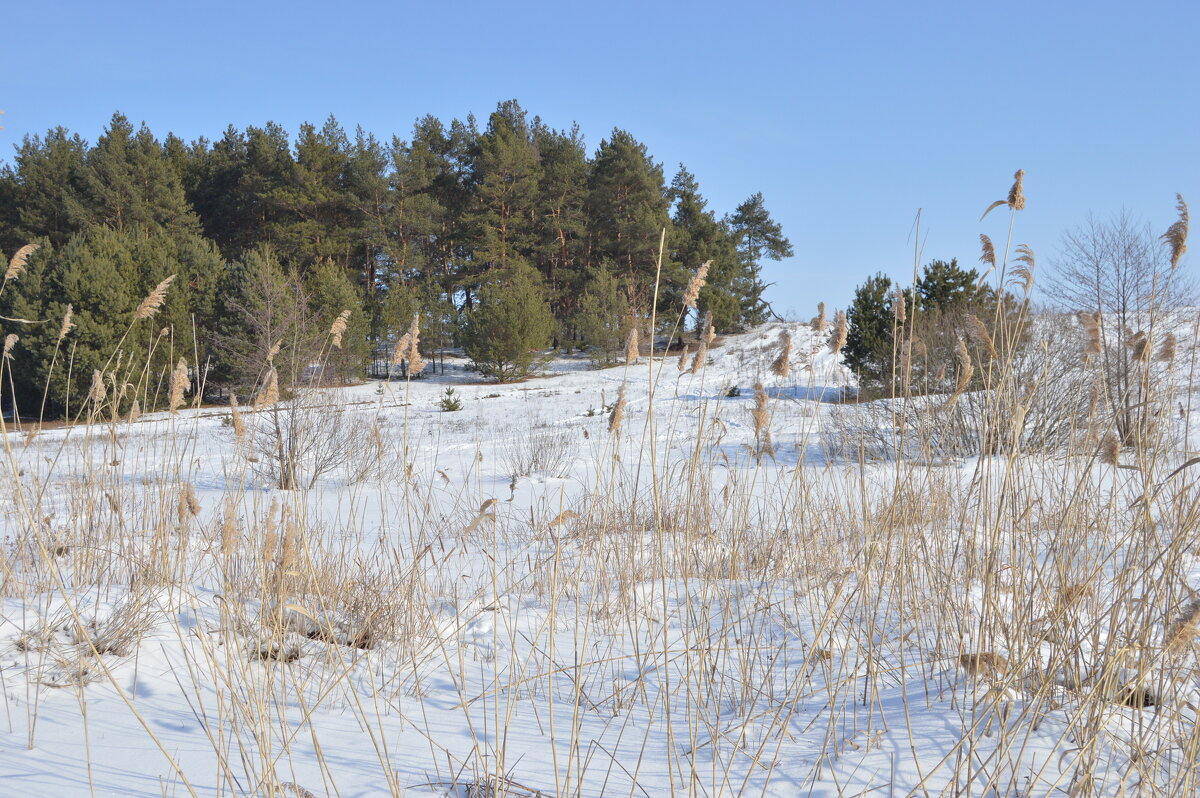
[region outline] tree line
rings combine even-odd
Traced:
[[[127,353],[142,344],[168,367],[180,356],[205,367],[205,383],[238,391],[251,389],[267,363],[289,364],[279,379],[299,379],[335,318],[349,309],[339,349],[327,353],[339,378],[360,377],[374,346],[402,335],[419,312],[423,345],[431,351],[479,339],[483,305],[518,301],[541,319],[534,327],[560,348],[597,347],[650,315],[658,276],[658,311],[677,307],[689,273],[703,262],[711,262],[696,317],[710,314],[717,331],[743,330],[768,318],[762,263],[791,256],[790,244],[757,192],[723,217],[708,207],[695,176],[681,165],[670,182],[643,142],[616,128],[590,154],[580,129],[554,130],[512,100],[500,103],[481,130],[473,116],[447,124],[429,115],[417,120],[408,139],[382,141],[360,129],[351,135],[331,116],[323,125],[303,124],[294,139],[278,124],[227,129],[218,140],[160,138],[117,113],[93,145],[62,127],[25,138],[0,173],[0,249],[9,254],[30,243],[38,246],[0,293],[0,312],[22,341],[10,351],[16,396],[26,404],[46,395],[52,412],[62,412],[121,341]],[[126,322],[148,290],[175,274],[156,329],[126,329]],[[72,315],[69,335],[58,335],[68,307]],[[67,358],[71,369],[49,368]],[[490,318],[507,317],[492,306]]]

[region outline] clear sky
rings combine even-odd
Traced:
[[[331,112],[348,128],[407,138],[413,120],[429,112],[447,121],[473,112],[483,122],[499,100],[512,98],[556,128],[579,122],[591,150],[617,125],[644,141],[670,178],[681,161],[696,175],[711,207],[723,214],[757,190],[794,245],[796,257],[768,267],[769,297],[782,314],[808,318],[819,300],[843,307],[862,278],[877,271],[911,276],[914,219],[921,208],[923,260],[955,257],[974,264],[980,231],[1002,240],[1008,223],[999,211],[978,222],[989,202],[1005,196],[1016,168],[1026,169],[1027,209],[1018,215],[1016,238],[1033,246],[1043,264],[1053,259],[1062,232],[1092,213],[1103,217],[1125,208],[1160,231],[1173,220],[1176,191],[1200,209],[1200,1],[1180,2],[757,2],[391,2],[58,2],[3,4],[4,56],[0,79],[0,157],[10,161],[14,142],[61,124],[93,141],[116,109],[158,134],[218,138],[226,127],[277,121],[293,133],[302,121],[322,122]]]

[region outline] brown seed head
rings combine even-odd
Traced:
[[[1102,441],[1099,455],[1101,463],[1112,466],[1116,466],[1119,462],[1120,448],[1120,441],[1114,433],[1108,432],[1104,437]]]
[[[21,275],[25,270],[29,257],[38,249],[39,245],[35,244],[26,244],[17,250],[11,259],[5,273],[4,278],[5,281],[15,279]]]
[[[3,346],[3,359],[12,359],[12,354],[11,353],[13,348],[19,340],[19,335],[15,334],[8,334],[5,338]]]
[[[1167,232],[1163,234],[1162,239],[1167,243],[1170,250],[1171,269],[1173,270],[1177,267],[1182,256],[1186,251],[1186,241],[1188,236],[1189,220],[1188,207],[1181,194],[1177,194],[1177,201],[1178,219],[1168,228]]]
[[[768,397],[761,382],[757,382],[754,387],[754,394],[755,404],[751,412],[754,428],[756,438],[760,438],[768,426],[770,418],[769,413]]]
[[[169,400],[168,405],[170,413],[176,413],[184,402],[183,396],[190,384],[186,359],[181,357],[172,373],[169,391]]]
[[[254,406],[256,409],[273,405],[279,400],[278,375],[275,368],[272,365],[269,369],[264,380],[263,385],[255,399]]]
[[[1028,295],[1032,287],[1036,265],[1034,252],[1027,244],[1019,244],[1016,249],[1017,253],[1015,260],[1017,264],[1012,271],[1013,279],[1022,283],[1024,293]]]
[[[683,304],[685,308],[695,309],[698,297],[700,291],[706,283],[706,276],[711,265],[711,261],[707,261],[700,265],[696,272],[690,279],[685,291],[683,299]]]
[[[619,432],[624,416],[626,404],[625,389],[624,383],[619,390],[617,400],[610,414],[608,427],[609,433],[614,433]]]
[[[243,439],[246,433],[246,429],[235,394],[231,393],[230,400],[231,418],[231,422],[235,435],[239,439]]]
[[[1019,211],[1025,209],[1025,198],[1023,192],[1023,179],[1025,174],[1023,170],[1017,170],[1014,175],[1014,182],[1010,190],[1007,201],[1008,205],[1015,211]]]
[[[626,336],[624,357],[627,364],[635,363],[638,359],[639,355],[639,334],[636,324],[631,326]]]
[[[61,343],[66,336],[75,326],[73,319],[73,306],[68,304],[67,309],[64,315],[56,341],[56,343]]]
[[[810,326],[814,333],[821,334],[824,332],[826,324],[826,311],[824,302],[818,302],[818,314],[810,321]]]
[[[1170,362],[1174,360],[1176,353],[1177,340],[1173,333],[1168,332],[1164,337],[1162,342],[1156,355],[1156,359],[1161,362]]]
[[[848,331],[847,318],[844,311],[839,310],[835,313],[833,333],[830,340],[829,345],[831,350],[835,356],[839,354],[846,343]]]
[[[996,267],[996,259],[994,246],[990,237],[985,234],[980,234],[981,250],[980,262],[990,266],[984,276]]]
[[[331,325],[330,332],[332,339],[332,346],[338,349],[342,349],[342,339],[347,327],[348,320],[351,314],[351,310],[344,310],[338,316]]]
[[[421,355],[419,349],[419,313],[413,315],[413,319],[407,334],[408,342],[408,350],[406,356],[409,362],[409,374],[419,374],[424,371],[426,364]]]
[[[773,374],[783,378],[788,378],[790,371],[790,361],[792,345],[791,334],[785,330],[782,336],[782,344],[780,352],[776,359],[772,363],[770,369]]]
[[[177,275],[170,275],[159,283],[139,305],[134,314],[134,319],[139,320],[154,317],[165,301],[168,288]]]
[[[107,397],[107,388],[102,373],[98,370],[94,370],[92,381],[89,389],[88,400],[97,404],[102,403]]]
[[[691,375],[697,374],[707,362],[707,357],[708,345],[707,341],[702,340],[694,356],[690,370]]]
[[[974,314],[968,314],[967,321],[971,335],[976,341],[981,346],[985,349],[989,357],[994,360],[998,358],[997,352],[994,346],[993,339],[989,332],[985,323]]]

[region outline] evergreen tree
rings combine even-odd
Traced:
[[[461,335],[464,352],[482,374],[502,383],[525,377],[540,357],[537,351],[547,346],[554,328],[554,321],[539,275],[530,267],[516,263],[511,269],[495,271],[479,289],[477,305],[466,315]]]
[[[135,132],[131,123],[122,115],[115,114],[94,148],[87,153],[82,175],[89,221],[107,226],[119,232],[164,230],[173,234],[184,235],[200,232],[198,220],[185,196],[179,176],[167,161],[162,147],[144,125]]]
[[[892,281],[884,273],[878,273],[856,288],[853,300],[846,313],[848,326],[846,343],[842,351],[845,364],[852,369],[859,379],[860,385],[869,390],[877,390],[890,373],[893,361],[893,332]]]
[[[13,249],[29,240],[45,235],[54,246],[61,246],[87,223],[88,214],[84,197],[84,165],[88,145],[77,135],[71,135],[65,128],[59,127],[48,132],[45,137],[27,135],[17,150],[14,167],[5,167],[5,181],[11,185],[14,217],[14,238],[6,243],[6,247]]]
[[[360,292],[355,287],[347,270],[328,259],[322,259],[310,270],[306,282],[310,317],[319,330],[327,334],[341,313],[350,311],[346,329],[342,335],[340,348],[331,345],[324,350],[325,378],[344,383],[358,382],[363,378],[371,352],[368,336],[370,326],[369,320],[363,310]]]
[[[588,347],[592,362],[598,366],[608,366],[620,361],[623,355],[625,337],[629,328],[629,303],[617,279],[607,264],[602,263],[582,295],[574,322],[584,345]]]
[[[781,226],[772,219],[760,192],[753,195],[737,207],[727,222],[736,242],[744,271],[743,280],[744,289],[739,292],[743,297],[742,323],[750,326],[762,323],[768,318],[769,307],[761,298],[766,287],[761,276],[762,260],[767,259],[778,261],[793,255],[792,244],[783,234]]]
[[[651,159],[644,144],[638,142],[626,131],[615,128],[609,138],[601,142],[595,157],[589,183],[588,207],[592,257],[596,263],[607,258],[617,265],[631,291],[631,303],[639,314],[649,314],[661,232],[669,223],[669,200],[664,181],[662,167]]]
[[[517,262],[526,263],[534,240],[534,210],[541,171],[525,112],[515,101],[503,102],[489,120],[488,128],[479,139],[477,152],[472,159],[473,202],[465,220],[472,234],[472,257],[477,271],[490,268],[508,268]]]
[[[534,263],[546,280],[553,310],[558,318],[565,319],[573,316],[587,273],[585,266],[587,222],[585,207],[589,166],[583,140],[577,126],[566,132],[554,131],[535,121],[533,134],[541,165],[541,178],[536,197]]]
[[[745,284],[741,279],[742,270],[730,231],[707,207],[707,201],[701,196],[696,178],[682,164],[672,183],[671,198],[674,204],[670,241],[673,260],[693,270],[704,262],[711,262],[705,283],[699,295],[697,324],[706,312],[712,312],[714,327],[721,332],[741,330],[744,325],[743,312]],[[682,274],[673,284],[676,290],[671,293],[672,304],[681,301],[680,291],[686,277]]]

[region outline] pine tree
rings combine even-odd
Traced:
[[[554,321],[539,275],[530,267],[518,264],[509,269],[495,271],[479,289],[477,305],[466,315],[461,335],[464,352],[482,374],[502,383],[525,377],[539,358],[538,350],[547,346],[554,328]]]
[[[364,376],[371,351],[368,339],[369,321],[363,310],[360,292],[356,289],[347,270],[328,259],[322,259],[310,270],[306,282],[311,318],[318,330],[328,335],[335,320],[345,311],[351,312],[340,340],[340,347],[329,346],[324,351],[325,378],[342,383],[360,382]]]
[[[602,263],[592,280],[588,284],[579,302],[578,311],[573,321],[583,343],[587,347],[593,364],[600,366],[607,366],[619,362],[622,357],[625,338],[629,328],[629,305],[625,294],[608,264]]]
[[[745,285],[742,316],[743,324],[750,327],[767,320],[769,307],[761,298],[766,286],[763,282],[761,272],[763,259],[778,260],[793,256],[792,244],[783,234],[781,226],[772,219],[765,206],[763,196],[760,192],[753,195],[737,207],[732,215],[726,219],[736,241],[744,272],[743,279]]]
[[[85,205],[83,176],[87,145],[78,135],[71,135],[65,128],[59,127],[48,132],[45,137],[27,135],[17,150],[14,168],[6,168],[6,182],[11,181],[15,215],[15,236],[8,246],[46,236],[54,246],[61,246],[87,223],[88,213]]]
[[[626,131],[615,128],[609,138],[602,141],[596,153],[589,182],[588,208],[592,258],[595,263],[607,258],[616,264],[631,290],[631,301],[638,314],[649,315],[661,232],[669,223],[669,200],[661,166],[651,159],[644,144],[638,142]]]
[[[893,338],[892,331],[893,319],[891,302],[892,280],[882,273],[878,273],[856,288],[853,300],[846,313],[848,328],[845,346],[842,350],[844,361],[857,375],[862,386],[871,390],[877,390],[891,370],[893,355]]]
[[[534,264],[546,279],[553,310],[559,319],[568,319],[575,313],[581,290],[588,277],[585,266],[587,221],[585,209],[589,166],[583,140],[577,126],[566,132],[552,130],[534,120],[534,140],[541,162],[541,178],[536,198]]]
[[[741,277],[742,269],[730,230],[707,208],[707,201],[701,196],[696,178],[682,164],[672,183],[671,195],[674,205],[671,232],[669,239],[673,260],[692,270],[702,263],[710,262],[706,283],[700,292],[696,324],[707,312],[711,312],[715,329],[723,332],[741,330],[744,324],[743,309],[747,299],[741,292],[747,289]],[[681,278],[677,276],[671,298],[673,304],[678,303]]]
[[[471,233],[474,269],[507,268],[518,262],[526,263],[534,241],[534,210],[541,170],[524,110],[513,100],[504,103],[491,115],[487,129],[478,142],[478,150],[472,160],[473,201],[465,221]]]

